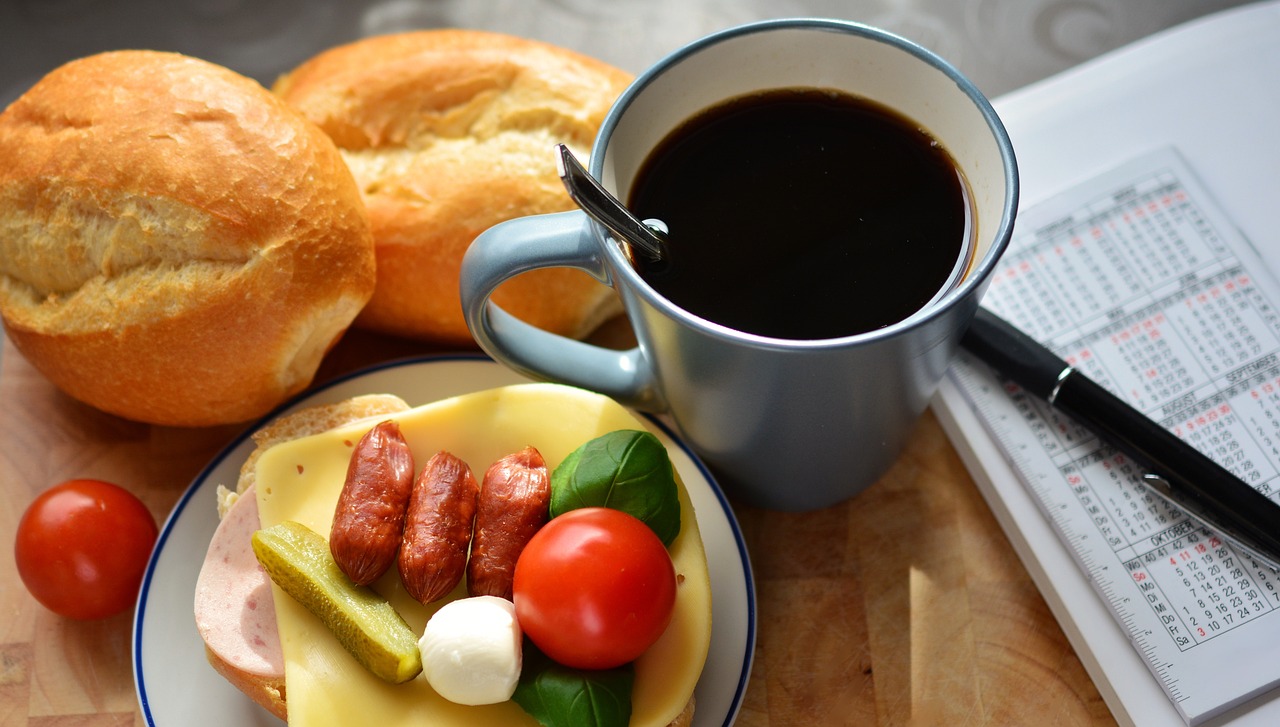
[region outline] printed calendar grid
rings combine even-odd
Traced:
[[[1157,421],[1268,496],[1276,497],[1280,472],[1280,318],[1273,303],[1228,247],[1194,196],[1173,171],[1160,168],[1055,219],[1017,234],[993,279],[983,304],[1053,348],[1068,362]],[[1022,425],[1047,455],[1091,525],[1131,581],[1136,603],[1149,610],[1179,651],[1186,651],[1280,608],[1277,576],[1239,553],[1139,485],[1140,470],[1085,429],[1007,384]]]

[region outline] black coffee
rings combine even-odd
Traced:
[[[950,276],[967,244],[968,201],[963,178],[946,151],[917,124],[884,106],[848,94],[815,89],[782,89],[738,98],[702,112],[674,131],[649,155],[633,186],[628,205],[641,219],[658,218],[669,226],[668,258],[654,264],[637,254],[638,273],[665,297],[696,315],[740,331],[787,339],[824,339],[874,330],[907,318],[934,297]]]

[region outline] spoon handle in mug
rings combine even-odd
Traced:
[[[657,232],[635,217],[624,205],[593,178],[564,144],[558,144],[556,158],[558,171],[564,185],[571,198],[594,219],[606,227],[616,236],[627,244],[639,247],[647,256],[656,261],[664,257],[663,249],[664,241]]]

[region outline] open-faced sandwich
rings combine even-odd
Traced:
[[[662,725],[691,723],[694,690],[707,658],[711,631],[711,591],[705,553],[690,499],[660,442],[643,423],[607,397],[559,385],[527,383],[465,395],[411,409],[394,397],[370,395],[284,417],[262,430],[235,491],[220,492],[221,520],[198,580],[194,613],[211,665],[230,682],[273,713],[294,725]]]

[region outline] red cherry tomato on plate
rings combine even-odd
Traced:
[[[622,511],[599,507],[590,507],[569,511],[549,521],[529,542],[518,559],[514,575],[513,600],[521,629],[547,656],[566,666],[587,669],[612,668],[634,660],[659,638],[670,621],[676,599],[676,580],[672,561],[661,541],[645,523]]]
[[[39,495],[26,510],[16,530],[15,557],[19,575],[32,595],[49,610],[72,619],[99,619],[119,613],[133,605],[159,530],[148,508],[130,492],[114,484],[92,479],[76,479],[57,484]]]

